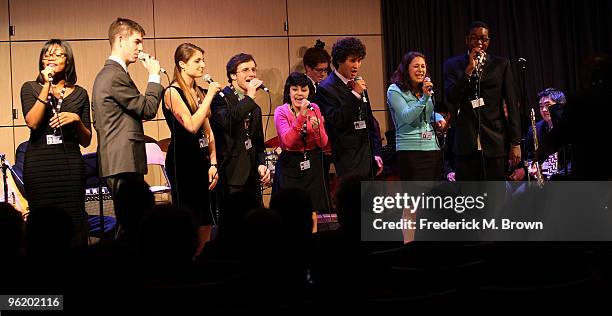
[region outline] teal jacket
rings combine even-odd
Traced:
[[[434,105],[429,95],[423,95],[419,100],[410,92],[404,92],[395,84],[391,84],[387,91],[387,102],[396,130],[396,150],[429,151],[440,149],[436,142],[435,133],[430,123],[438,121],[442,119],[441,115],[433,111]],[[431,139],[422,139],[422,133],[431,131],[432,135]]]

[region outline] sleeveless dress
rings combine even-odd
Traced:
[[[191,210],[201,226],[213,224],[213,214],[215,214],[215,206],[211,198],[211,193],[208,189],[208,172],[210,164],[208,147],[200,148],[200,140],[204,138],[202,126],[195,135],[189,132],[174,116],[171,110],[167,108],[164,97],[162,107],[167,124],[171,132],[171,139],[166,157],[166,169],[172,188],[172,199],[174,205]],[[184,92],[178,87],[171,86],[167,88],[174,93],[178,93],[185,104],[188,104],[187,98]],[[188,106],[190,113],[194,114]]]

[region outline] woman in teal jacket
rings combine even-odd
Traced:
[[[405,181],[434,181],[440,179],[442,164],[440,148],[437,142],[434,128],[444,129],[446,123],[440,114],[434,112],[434,106],[432,98],[433,90],[433,85],[430,79],[426,77],[427,71],[425,56],[418,52],[408,52],[403,56],[402,61],[393,75],[387,93],[387,100],[396,131],[396,149],[398,153],[400,180]]]

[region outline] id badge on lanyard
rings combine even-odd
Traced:
[[[303,171],[310,169],[311,165],[310,164],[310,160],[307,160],[300,162],[300,170]]]
[[[359,121],[354,121],[354,126],[355,130],[359,130],[364,129],[366,128],[366,124],[365,120],[357,120]]]
[[[46,139],[47,145],[51,145],[62,144],[62,140],[61,135],[46,135]]]
[[[209,142],[208,138],[204,137],[203,137],[199,139],[199,145],[201,149],[208,147],[209,143]]]

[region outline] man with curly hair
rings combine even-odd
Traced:
[[[326,79],[321,82],[315,96],[314,101],[322,110],[325,120],[325,128],[332,143],[332,153],[336,174],[340,177],[351,175],[372,179],[383,171],[383,162],[380,156],[381,144],[377,124],[374,119],[366,92],[366,81],[357,74],[366,55],[366,47],[359,39],[352,37],[346,37],[338,40],[332,47],[332,63],[335,69]]]

